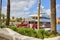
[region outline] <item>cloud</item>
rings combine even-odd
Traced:
[[[11,18],[12,16],[16,17],[28,17],[31,12],[30,11],[29,9],[34,5],[36,1],[34,0],[11,0]],[[51,12],[50,9],[44,9],[44,6],[41,6],[41,12],[45,12],[44,13],[46,12],[49,16]],[[60,12],[60,4],[58,4],[56,5],[57,11],[59,14]],[[3,12],[6,16],[6,9],[7,9],[5,5],[2,9],[2,14]],[[34,11],[34,13],[37,13],[37,11]],[[36,7],[37,9],[39,8],[37,7]],[[7,0],[6,1],[7,3]],[[28,15],[28,16],[27,16],[27,15]]]
[[[14,1],[11,0],[11,9],[16,10],[14,9],[18,10],[22,10],[26,11],[30,8],[31,8],[34,3],[34,0],[28,0],[30,1],[26,0],[22,0]]]
[[[19,17],[23,17],[24,15],[28,15],[30,13],[29,10],[35,3],[35,0],[11,0],[11,13],[10,11],[11,15],[12,16]],[[6,14],[6,8],[7,10],[6,6],[2,8],[2,13]]]
[[[56,6],[57,10],[56,8],[58,14],[59,12],[60,14],[60,4],[57,4]]]
[[[51,13],[50,9],[47,9],[46,12],[49,16]]]
[[[7,7],[3,7],[2,9],[2,13],[6,15],[7,11]]]
[[[46,13],[45,8],[44,10],[44,6],[41,5],[40,10],[41,13]],[[37,13],[38,11],[38,5],[37,7]]]
[[[57,4],[56,7],[56,13],[60,13],[60,4]],[[49,8],[48,10],[47,8],[46,13],[50,15],[51,12]]]

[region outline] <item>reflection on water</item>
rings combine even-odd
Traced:
[[[58,24],[57,27],[57,31],[60,35],[60,24]]]

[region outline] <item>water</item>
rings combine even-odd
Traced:
[[[57,27],[57,31],[60,35],[60,24],[58,24]]]

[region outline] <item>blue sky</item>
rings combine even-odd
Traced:
[[[37,12],[38,1],[37,0],[30,0],[29,2],[28,0],[24,1],[24,0],[11,0],[11,16],[15,16],[15,17],[28,17],[30,14],[33,14]],[[50,0],[41,0],[41,5],[42,5],[42,7],[44,7],[45,10],[48,11],[47,13],[49,14],[49,11],[50,11]],[[56,11],[57,17],[60,17],[60,0],[56,0],[56,9],[58,10]],[[6,11],[6,6],[7,6],[7,3],[6,0],[2,0],[2,6],[4,7],[2,9],[3,10],[2,13],[6,14],[5,10]],[[24,3],[23,5],[22,3]],[[18,14],[16,15],[16,14]],[[15,2],[16,1],[16,2]],[[20,2],[19,1],[20,1]],[[16,4],[15,4],[16,3]],[[19,5],[18,4],[19,4]],[[17,5],[18,5],[18,6]],[[16,9],[16,10],[15,10]],[[27,15],[28,15],[28,16]]]

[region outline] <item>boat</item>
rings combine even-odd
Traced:
[[[50,28],[51,27],[50,24],[50,17],[51,19],[50,14],[49,16],[46,12],[42,11],[41,13],[40,11],[40,27],[45,28]],[[31,15],[30,14],[29,18],[26,18],[25,21],[30,24],[36,24],[37,26],[38,19],[37,21],[38,14],[36,13]]]

